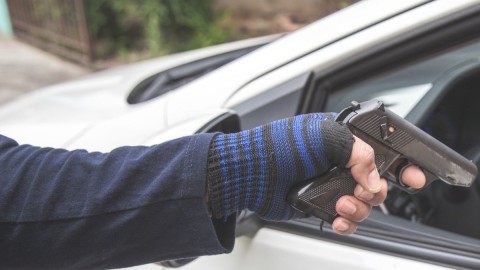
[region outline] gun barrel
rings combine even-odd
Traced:
[[[400,158],[408,160],[409,162],[417,165],[427,172],[427,177],[435,178],[433,180],[439,179],[451,185],[464,186],[466,187],[471,186],[477,174],[477,168],[475,164],[459,154],[436,139],[409,122],[394,113],[384,106],[383,102],[377,101],[368,101],[361,103],[352,103],[352,107],[348,108],[348,112],[344,112],[340,113],[339,118],[342,116],[344,119],[336,119],[343,121],[355,135],[363,139],[368,136],[368,140],[373,139],[385,147],[395,151],[400,154]]]

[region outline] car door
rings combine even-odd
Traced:
[[[452,54],[458,46],[462,48],[477,38],[480,14],[478,1],[434,1],[384,21],[314,52],[260,77],[245,86],[227,102],[226,106],[239,113],[242,128],[248,128],[264,122],[294,114],[318,111],[336,111],[347,106],[349,101],[353,99],[360,101],[375,98],[390,102],[389,106],[415,124],[422,125],[446,94],[440,94],[440,89],[462,77],[457,67],[475,61],[474,53],[468,55],[463,51],[464,58],[448,67],[438,69],[436,65],[448,63]],[[291,221],[286,223],[271,223],[257,220],[254,216],[248,214],[240,219],[238,229],[245,235],[238,237],[233,254],[202,258],[186,265],[184,269],[241,269],[288,269],[292,268],[313,269],[320,267],[328,269],[375,269],[406,268],[437,269],[445,267],[462,268],[476,268],[480,263],[480,241],[476,238],[458,231],[448,230],[435,222],[443,218],[422,218],[388,213],[387,204],[373,212],[371,217],[360,226],[356,234],[351,237],[341,237],[333,234],[328,225],[320,231],[320,221],[315,218]],[[400,195],[392,187],[390,204],[396,204],[399,198],[411,202],[417,200],[429,200],[425,205],[419,203],[418,208],[435,208],[434,214],[443,211],[442,206],[433,206],[438,192],[435,187],[427,189],[430,194],[420,196]],[[424,64],[422,73],[415,77],[408,68]],[[446,55],[447,60],[430,62],[435,54]],[[453,72],[450,82],[440,82],[449,71]],[[385,82],[394,78],[405,85],[396,85],[393,80],[388,88]],[[466,68],[463,74],[469,74],[476,68]],[[408,203],[402,211],[408,211]],[[475,206],[470,205],[470,213]]]
[[[434,55],[450,52],[458,46],[464,46],[479,36],[476,30],[480,25],[480,1],[444,1],[418,2],[405,11],[385,17],[381,22],[366,26],[355,32],[310,51],[297,58],[265,71],[241,86],[223,105],[238,115],[241,128],[245,129],[276,119],[296,114],[323,111],[336,111],[347,106],[352,99],[363,100],[377,98],[390,102],[389,106],[398,113],[417,125],[424,124],[429,112],[436,110],[437,100],[446,95],[429,95],[437,92],[443,73],[428,68],[428,62]],[[386,204],[374,210],[370,217],[360,225],[354,236],[346,237],[335,235],[327,224],[320,230],[320,220],[311,218],[279,223],[268,222],[258,219],[253,213],[245,212],[239,214],[235,247],[231,254],[202,257],[194,260],[190,259],[162,265],[176,266],[185,269],[336,269],[407,269],[477,268],[480,263],[480,241],[475,237],[447,229],[438,224],[431,224],[442,219],[418,219],[419,216],[405,215],[416,200],[428,200],[424,205],[417,204],[416,208],[436,208],[435,212],[441,212],[443,208],[431,205],[437,195],[435,190],[417,197],[398,192],[392,187]],[[385,87],[392,77],[402,82],[402,71],[421,63],[427,63],[420,77],[430,73],[438,74],[433,81],[415,81],[413,76],[407,76],[408,84]],[[390,204],[399,204],[397,200],[407,202],[401,214],[387,211],[394,210]]]

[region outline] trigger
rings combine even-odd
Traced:
[[[402,182],[401,177],[406,168],[407,168],[413,165],[413,164],[408,161],[409,160],[404,160],[401,164],[397,166],[395,176],[397,180],[397,181],[401,186],[406,188],[410,188],[410,187]]]

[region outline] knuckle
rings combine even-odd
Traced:
[[[380,193],[380,192],[374,195],[376,196],[370,201],[367,203],[371,206],[376,206],[380,205],[385,201],[386,197],[386,193]]]
[[[371,211],[372,206],[369,205],[365,203],[362,203],[362,207],[359,210],[354,217],[352,217],[354,221],[359,222],[360,222],[366,219],[369,215]]]
[[[364,145],[363,143],[361,150],[361,154],[364,159],[373,160],[374,156],[374,149],[369,145],[365,143]]]
[[[384,197],[379,194],[376,194],[375,198],[368,203],[373,206],[377,206],[383,203],[384,199]]]

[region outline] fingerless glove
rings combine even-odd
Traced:
[[[252,129],[232,134],[217,134],[213,139],[210,146],[208,160],[207,184],[208,204],[213,218],[225,218],[234,213],[243,209],[248,209],[257,213],[260,217],[270,220],[288,220],[293,214],[293,210],[286,201],[288,193],[291,187],[300,181],[309,179],[322,174],[334,165],[343,167],[348,163],[353,145],[353,136],[346,126],[334,121],[335,114],[314,113],[280,120]]]

